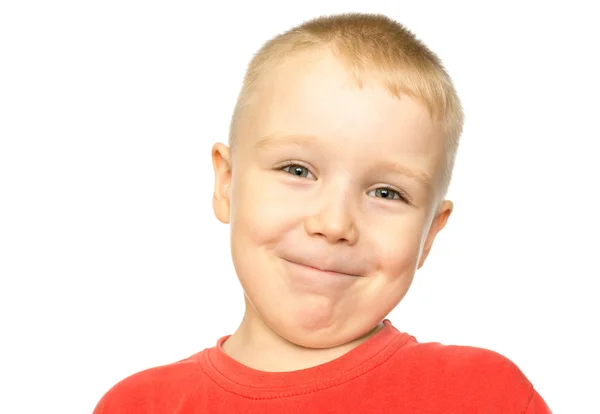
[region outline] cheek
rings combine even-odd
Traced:
[[[380,237],[377,242],[377,252],[381,269],[386,276],[392,279],[416,272],[421,246],[421,227],[413,224],[405,226],[397,227],[395,231],[386,231],[384,236]]]
[[[253,171],[237,178],[232,186],[231,232],[242,239],[257,245],[269,245],[275,243],[287,231],[295,225],[299,216],[297,204],[289,194],[282,193],[282,189],[270,180],[266,173],[259,171]]]

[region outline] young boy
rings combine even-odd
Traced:
[[[386,317],[406,294],[417,269],[423,265],[438,232],[443,229],[454,207],[445,197],[463,124],[462,108],[453,86],[438,57],[399,24],[381,15],[348,14],[315,19],[274,38],[263,46],[250,64],[231,124],[230,147],[217,143],[211,152],[216,176],[213,203],[216,218],[231,225],[231,247],[234,266],[245,293],[246,312],[235,334],[221,338],[215,346],[179,362],[137,373],[114,386],[97,405],[95,414],[154,413],[545,413],[551,412],[521,371],[509,359],[486,349],[419,342],[395,328]]]

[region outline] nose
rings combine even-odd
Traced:
[[[307,218],[305,222],[305,228],[307,233],[311,236],[324,238],[330,243],[344,243],[350,245],[356,244],[358,237],[358,232],[355,221],[346,198],[347,197],[338,197],[334,200],[331,200],[322,206],[318,211]]]

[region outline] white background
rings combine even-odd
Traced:
[[[229,257],[228,227],[215,220],[211,206],[213,175],[209,152],[214,141],[227,141],[229,119],[247,62],[259,46],[270,37],[316,15],[350,11],[383,12],[403,23],[442,58],[462,98],[467,119],[450,196],[456,209],[405,299],[390,316],[393,324],[421,340],[486,347],[506,355],[519,366],[556,413],[593,412],[599,383],[597,279],[600,275],[598,259],[599,99],[598,27],[589,2],[511,2],[353,1],[212,2],[122,1],[4,1],[0,8],[0,413],[88,413],[114,383],[142,369],[179,360],[215,344],[219,337],[232,333],[241,319],[243,300]]]

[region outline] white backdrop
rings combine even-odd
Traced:
[[[228,227],[215,220],[211,206],[213,175],[209,152],[214,141],[226,141],[230,116],[246,64],[262,41],[304,20],[322,14],[353,11],[383,12],[405,24],[443,59],[462,98],[467,119],[450,196],[456,209],[405,299],[389,317],[396,326],[422,340],[493,348],[516,362],[557,414],[594,411],[600,365],[596,344],[599,309],[595,296],[600,267],[598,260],[599,98],[598,28],[590,2],[571,1],[555,7],[543,2],[374,1],[220,2],[94,1],[2,1],[0,22],[0,413],[89,413],[111,385],[139,370],[179,360],[215,344],[219,337],[233,332],[242,317],[243,300],[229,256]]]

